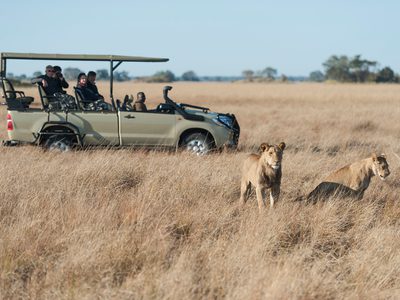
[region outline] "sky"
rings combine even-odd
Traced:
[[[361,54],[363,58],[378,61],[382,67],[389,66],[396,72],[400,72],[400,49],[398,16],[400,9],[400,1],[390,0],[375,1],[369,0],[303,0],[263,1],[249,0],[243,1],[213,0],[191,1],[176,0],[162,1],[111,0],[85,1],[66,0],[60,1],[2,0],[0,7],[1,32],[0,37],[0,52],[60,53],[73,54],[103,54],[166,57],[171,60],[166,63],[123,63],[118,71],[126,70],[133,76],[151,75],[160,70],[170,70],[177,76],[191,69],[201,76],[240,76],[243,70],[249,69],[257,71],[269,66],[277,69],[279,74],[291,76],[307,75],[312,71],[323,70],[322,63],[334,54],[352,56]],[[27,61],[9,61],[7,67],[8,72],[31,75],[35,71],[42,71],[49,62]],[[78,67],[84,71],[108,68],[107,63],[53,62],[64,67]]]

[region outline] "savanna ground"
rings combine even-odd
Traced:
[[[202,299],[206,298],[249,299],[377,299],[400,298],[400,246],[399,159],[394,153],[400,154],[400,85],[385,85],[176,83],[170,97],[178,101],[211,107],[215,111],[236,113],[242,129],[239,151],[196,157],[182,153],[152,152],[128,150],[100,150],[78,151],[65,154],[50,153],[34,147],[0,148],[0,298],[82,299],[105,298],[132,299]],[[254,194],[244,208],[238,206],[241,161],[262,142],[276,143],[286,141],[283,165],[282,196],[275,209],[259,214]],[[309,191],[332,170],[370,155],[373,151],[386,153],[392,174],[383,182],[374,177],[362,201],[335,199],[313,205],[292,202],[296,197]],[[146,92],[151,107],[162,101],[162,85],[124,83],[115,85],[118,97],[141,90]],[[6,136],[5,107],[1,109],[2,139]],[[100,85],[101,92],[107,96],[106,86]],[[35,89],[27,89],[28,94],[36,94]]]

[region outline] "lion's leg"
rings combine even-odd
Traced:
[[[242,179],[241,184],[240,202],[243,206],[245,204],[248,198],[248,195],[250,191],[251,187],[251,183],[249,181]]]
[[[278,201],[280,193],[280,187],[279,185],[275,185],[271,187],[270,192],[270,207],[273,208],[275,202]]]
[[[259,186],[256,186],[256,193],[258,204],[259,210],[261,211],[265,208],[265,204],[263,194],[264,194],[263,190],[264,189]]]

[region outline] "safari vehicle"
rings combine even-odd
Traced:
[[[3,145],[7,146],[27,143],[39,145],[52,150],[66,151],[72,148],[97,146],[116,147],[130,146],[183,149],[201,155],[213,150],[237,147],[240,131],[239,124],[233,114],[211,112],[208,108],[181,103],[177,103],[171,99],[167,93],[173,88],[167,85],[163,91],[164,103],[160,103],[155,109],[146,112],[130,111],[124,111],[115,103],[113,95],[113,73],[122,62],[167,62],[167,58],[154,58],[127,56],[95,55],[46,54],[1,53],[1,79],[3,95],[8,108],[7,119],[8,140],[3,141]],[[76,105],[69,105],[65,103],[55,106],[49,105],[51,96],[45,95],[42,87],[38,85],[41,107],[31,107],[35,99],[25,96],[24,92],[15,90],[11,83],[6,77],[6,62],[13,59],[34,60],[105,61],[110,63],[110,103],[108,109],[86,109],[78,95],[71,97]]]

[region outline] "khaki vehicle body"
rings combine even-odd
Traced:
[[[8,114],[13,123],[13,130],[8,130],[8,140],[23,143],[36,143],[39,134],[45,124],[54,124],[54,126],[64,124],[71,124],[78,128],[82,138],[83,146],[121,146],[178,147],[182,136],[187,130],[194,131],[207,132],[212,136],[216,148],[220,148],[224,146],[234,146],[234,142],[235,132],[224,127],[215,125],[211,119],[215,115],[209,112],[210,118],[205,118],[205,121],[190,121],[186,120],[178,113],[170,114],[166,114],[151,112],[135,112],[121,111],[115,112],[79,111],[66,113],[62,112],[47,112],[37,109],[23,111],[9,110]]]
[[[7,124],[8,130],[8,140],[3,144],[10,145],[28,143],[42,145],[49,148],[55,147],[66,149],[72,146],[123,146],[185,148],[198,154],[203,154],[213,149],[219,149],[225,147],[235,148],[238,143],[240,128],[234,115],[210,112],[208,108],[176,103],[169,98],[168,93],[173,87],[165,87],[163,92],[165,103],[161,103],[157,108],[146,112],[125,111],[116,105],[113,98],[113,72],[123,61],[156,62],[163,62],[169,59],[122,56],[94,55],[31,54],[11,53],[1,53],[2,90],[8,106]],[[50,107],[41,87],[38,86],[42,108],[30,108],[29,104],[33,101],[33,97],[25,97],[24,93],[14,90],[11,83],[5,77],[6,72],[5,68],[7,59],[73,60],[110,61],[110,104],[108,109],[85,109],[77,94],[74,99],[76,105],[69,107],[65,105]]]

